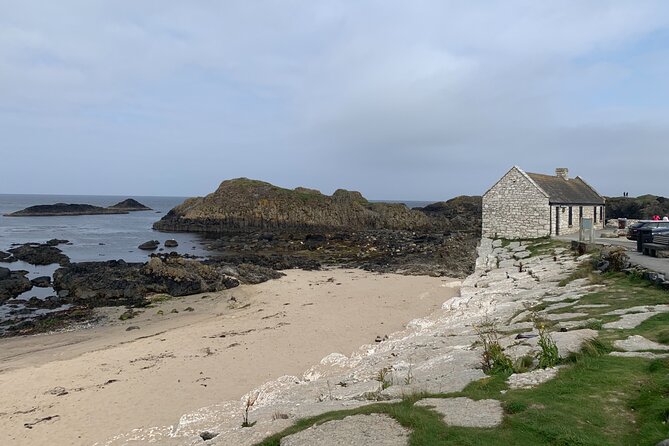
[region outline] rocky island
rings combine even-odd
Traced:
[[[55,216],[74,216],[89,215],[112,214],[127,214],[132,211],[136,211],[151,210],[151,209],[133,199],[127,199],[109,207],[104,207],[87,204],[77,204],[59,203],[47,205],[37,205],[28,207],[22,210],[3,215],[10,217],[32,217]]]
[[[277,269],[297,267],[313,269],[322,263],[378,271],[458,277],[464,277],[473,270],[476,244],[480,235],[481,197],[459,197],[423,208],[409,209],[405,204],[370,202],[358,192],[339,189],[331,196],[308,188],[284,189],[262,181],[240,178],[222,182],[216,191],[204,197],[190,198],[170,211],[154,225],[154,229],[172,232],[179,231],[207,233],[213,239],[208,248],[224,252],[227,262],[256,264]]]
[[[137,201],[133,199],[129,198],[127,199],[108,207],[108,209],[112,209],[131,212],[137,211],[141,211],[152,210],[152,209]]]

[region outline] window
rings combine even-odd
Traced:
[[[568,209],[568,226],[571,227],[573,226],[573,210],[571,206]]]
[[[596,207],[595,205],[593,214],[594,222],[595,223],[597,223],[597,206]]]

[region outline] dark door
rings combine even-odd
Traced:
[[[559,235],[560,233],[560,208],[558,207],[556,207],[555,220],[555,235]]]

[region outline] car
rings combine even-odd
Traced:
[[[627,239],[632,240],[637,240],[639,232],[643,231],[648,234],[649,233],[652,237],[652,234],[659,232],[669,231],[669,221],[661,220],[660,221],[654,220],[643,220],[629,226],[627,235]],[[646,241],[651,241],[649,240],[643,240]]]

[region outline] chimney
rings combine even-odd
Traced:
[[[556,176],[566,180],[568,179],[568,168],[556,168],[555,171]]]

